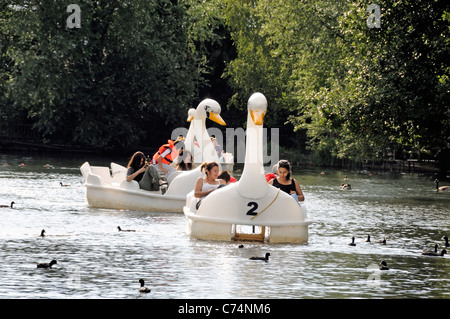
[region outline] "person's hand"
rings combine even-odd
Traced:
[[[164,168],[162,169],[165,175],[166,173],[167,175],[168,170]]]

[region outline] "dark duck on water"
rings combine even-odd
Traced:
[[[13,205],[16,203],[13,201],[9,204],[11,205],[0,205],[0,208],[13,208]]]
[[[447,252],[444,248],[440,253],[431,251],[429,252],[423,252],[422,255],[433,256],[439,256],[443,257]]]
[[[439,187],[439,182],[441,182],[437,179],[435,179],[436,191],[439,192],[443,192],[450,191],[450,186],[443,186]]]
[[[351,246],[356,246],[355,239],[355,237],[352,237],[352,242],[348,244]]]
[[[57,262],[56,260],[55,260],[53,260],[49,263],[39,263],[37,264],[37,268],[52,268],[53,265],[58,263]]]
[[[150,289],[146,287],[145,286],[144,280],[143,279],[139,279],[140,286],[139,291],[141,293],[147,293],[151,292],[151,289]]]
[[[447,236],[445,236],[441,238],[443,239],[441,240],[445,240],[445,247],[450,247],[450,245],[449,240]]]
[[[389,270],[389,266],[388,268],[386,261],[382,260],[379,264],[379,269],[382,270]]]
[[[266,262],[269,260],[270,253],[266,253],[265,256],[266,257],[251,257],[248,259],[253,260],[262,260]]]
[[[435,244],[435,246],[434,250],[429,249],[425,249],[421,252],[424,254],[429,253],[437,253],[438,251],[438,244]]]

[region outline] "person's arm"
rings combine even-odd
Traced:
[[[200,198],[204,196],[202,193],[205,193],[201,191],[203,183],[203,178],[199,177],[196,182],[194,189],[194,197],[196,198]]]
[[[143,166],[137,171],[131,174],[126,176],[127,183],[128,182],[129,182],[135,179],[140,173],[145,172],[146,168],[147,168],[148,164],[146,164]]]
[[[164,156],[160,155],[157,160],[158,160],[158,164],[160,168],[161,171],[164,172],[165,175],[167,173],[167,169],[165,169],[162,165],[162,161],[163,157]]]
[[[302,191],[300,186],[296,180],[294,178],[294,180],[296,191],[298,198],[299,201],[304,201],[305,199],[305,198]]]
[[[162,163],[162,159],[165,159],[163,158],[172,152],[173,151],[169,148],[163,152],[163,153],[159,155],[157,160],[161,171],[163,171],[165,175],[168,171],[167,169],[163,168]]]
[[[211,193],[211,192],[215,190],[216,189],[214,189],[207,191],[202,191],[203,182],[203,178],[201,177],[199,177],[195,185],[194,190],[194,197],[196,198],[200,198],[206,196]]]

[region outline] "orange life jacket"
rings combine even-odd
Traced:
[[[152,162],[153,164],[157,164],[159,156],[164,153],[167,149],[171,149],[171,152],[162,159],[162,163],[164,163],[170,165],[173,161],[174,159],[177,155],[173,157],[172,155],[174,147],[174,141],[170,140],[168,140],[168,144],[165,144],[161,146],[157,152],[153,155]]]

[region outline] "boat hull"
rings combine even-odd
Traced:
[[[185,202],[185,197],[179,196],[167,196],[163,195],[159,192],[151,192],[143,190],[129,190],[113,186],[102,186],[86,184],[86,196],[89,206],[97,208],[103,208],[125,210],[148,211],[173,212],[182,212],[182,208]]]
[[[241,236],[236,233],[236,226],[258,226],[263,228],[265,232],[261,237],[255,236],[255,241],[262,240],[272,244],[277,243],[291,243],[302,244],[308,242],[308,227],[312,222],[308,220],[286,223],[262,223],[219,218],[210,218],[203,216],[199,216],[190,211],[190,207],[184,206],[183,211],[186,218],[186,234],[196,239],[206,240],[231,241],[240,240]],[[248,235],[247,240],[253,240]]]
[[[185,193],[189,190],[184,184],[194,184],[191,180],[196,177],[197,172],[192,171],[191,173],[178,176],[172,181],[173,187],[168,189],[163,195],[161,191],[148,191],[140,189],[138,183],[135,181],[126,182],[126,168],[117,164],[111,162],[111,170],[107,167],[92,166],[87,162],[82,165],[80,169],[85,181],[86,193],[86,197],[89,207],[125,210],[165,212],[173,212],[182,213],[186,197]]]

